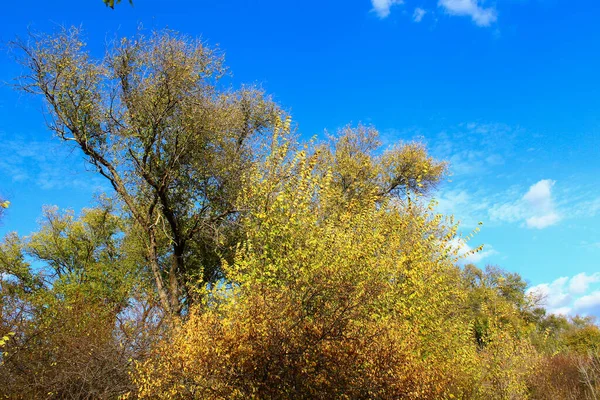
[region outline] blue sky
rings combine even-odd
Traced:
[[[521,274],[537,292],[545,294],[548,308],[559,313],[600,314],[600,26],[597,22],[600,3],[594,0],[433,0],[277,1],[205,0],[164,2],[136,0],[133,8],[124,2],[111,11],[99,1],[25,1],[5,3],[0,13],[0,40],[4,43],[31,30],[50,31],[61,25],[82,25],[92,52],[101,55],[107,39],[133,33],[140,24],[147,29],[172,28],[220,47],[233,74],[228,80],[230,84],[253,83],[261,85],[292,114],[305,138],[323,134],[349,123],[365,122],[378,128],[386,145],[421,138],[435,156],[451,161],[452,177],[436,192],[440,211],[455,214],[463,223],[465,233],[484,221],[482,232],[466,245],[486,244],[484,251],[469,258],[482,267],[489,263]],[[17,93],[6,85],[0,86],[0,193],[13,203],[0,228],[0,236],[13,229],[24,235],[34,230],[44,204],[79,210],[91,203],[94,193],[107,188],[104,182],[86,168],[79,154],[56,141],[46,129],[40,101]],[[0,80],[10,82],[20,71],[6,47],[0,54]]]

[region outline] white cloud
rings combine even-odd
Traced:
[[[560,221],[560,217],[554,210],[554,204],[552,198],[551,190],[555,183],[555,181],[545,179],[547,180],[542,180],[531,186],[528,192],[524,195],[523,199],[529,204],[530,208],[535,214],[526,219],[526,225],[530,228],[542,229],[555,224]]]
[[[413,21],[418,23],[422,21],[423,17],[426,15],[427,11],[421,8],[417,7],[418,8],[415,8],[413,15]]]
[[[479,0],[439,0],[437,5],[444,9],[447,14],[458,16],[469,16],[477,26],[489,26],[497,20],[497,11],[492,7],[485,8],[480,5],[481,1]]]
[[[540,216],[531,217],[526,220],[526,224],[528,228],[543,229],[553,225],[560,221],[560,216],[557,214],[552,212],[552,213]]]
[[[528,289],[527,294],[540,301],[540,305],[546,307],[547,311],[554,314],[569,315],[591,315],[600,316],[600,290],[595,290],[589,292],[591,286],[600,282],[600,273],[596,273],[589,275],[585,273],[581,273],[571,277],[561,277],[550,283],[545,283],[537,285]]]
[[[597,316],[600,315],[600,291],[595,291],[590,294],[582,297],[576,300],[574,304],[574,310],[579,313],[586,315],[593,315]]]
[[[553,314],[565,316],[568,316],[569,314],[572,310],[570,307],[561,307],[559,308],[554,310],[553,313]]]
[[[395,5],[399,5],[405,2],[402,0],[371,0],[372,5],[373,7],[372,11],[374,11],[379,17],[379,18],[383,19],[389,16],[391,7]]]
[[[564,308],[572,302],[572,297],[568,290],[569,277],[561,277],[550,283],[544,283],[533,287],[528,290],[528,294],[540,299],[542,304],[546,307],[548,311],[554,313],[557,309]]]
[[[581,294],[586,293],[590,285],[590,284],[600,282],[600,273],[596,273],[591,275],[588,275],[584,273],[579,273],[581,274],[576,275],[571,279],[569,287],[569,292],[576,294]]]
[[[523,199],[528,202],[534,207],[544,209],[542,210],[547,210],[552,207],[551,194],[551,189],[555,182],[551,180],[545,179],[547,180],[542,180],[531,186],[528,192],[524,195]]]
[[[515,201],[501,204],[496,204],[491,207],[489,211],[489,215],[491,220],[511,222],[523,221],[528,228],[541,229],[554,225],[562,219],[556,209],[552,195],[552,188],[555,184],[554,180],[545,179],[538,182],[531,186],[527,192],[522,198]]]

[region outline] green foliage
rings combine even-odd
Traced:
[[[462,269],[462,283],[467,296],[467,308],[465,312],[473,322],[473,330],[474,338],[480,348],[484,348],[490,340],[489,336],[493,334],[489,326],[493,324],[501,324],[498,328],[516,338],[520,338],[528,333],[532,328],[527,318],[532,307],[531,301],[526,294],[527,285],[518,274],[510,273],[495,267],[488,266],[484,271],[469,263]]]
[[[594,325],[587,325],[580,327],[576,326],[568,330],[562,335],[561,339],[563,346],[570,350],[580,354],[586,355],[591,352],[600,352],[600,329]]]

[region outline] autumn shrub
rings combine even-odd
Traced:
[[[56,304],[34,323],[25,323],[6,344],[3,349],[0,373],[3,378],[3,395],[7,398],[22,399],[45,398],[87,399],[98,398],[114,398],[127,390],[129,382],[127,373],[128,369],[127,351],[112,338],[116,317],[101,304],[89,304],[82,300],[75,300],[67,303]]]
[[[194,312],[190,319],[178,327],[172,339],[162,344],[151,359],[138,365],[138,371],[134,379],[139,386],[139,395],[143,398],[405,398],[437,398],[462,389],[457,372],[464,369],[459,356],[427,354],[442,350],[432,346],[424,347],[417,331],[406,322],[359,318],[353,305],[330,312],[307,311],[299,299],[293,299],[286,293],[267,291],[256,291],[248,298],[227,304],[216,311]]]
[[[478,379],[474,398],[502,400],[506,399],[528,399],[530,394],[529,379],[543,367],[539,355],[528,339],[514,334],[510,330],[498,325],[493,321],[492,325],[484,347],[478,353],[478,363],[479,369],[475,375]]]
[[[315,173],[316,157],[300,151],[289,164],[276,154],[268,162],[267,168],[257,171],[252,191],[245,194],[253,211],[245,222],[246,241],[238,248],[234,262],[225,266],[229,280],[211,291],[203,307],[193,310],[189,318],[181,323],[170,340],[162,343],[155,351],[155,356],[137,366],[134,378],[141,398],[442,398],[450,396],[462,397],[475,365],[476,356],[468,321],[463,319],[455,306],[463,297],[457,286],[458,274],[451,257],[454,229],[425,205],[406,197],[402,203],[383,198],[374,191],[365,190],[340,206],[338,188],[332,173]],[[288,180],[275,183],[267,175],[278,169],[277,175],[288,175]]]
[[[129,373],[134,360],[144,359],[151,347],[163,334],[155,306],[140,299],[125,310],[118,312],[102,303],[81,295],[66,300],[46,298],[43,307],[35,309],[28,304],[28,310],[21,309],[22,315],[0,315],[0,337],[4,336],[8,339],[0,347],[1,398],[18,399],[115,399],[133,389]]]
[[[581,356],[571,353],[561,353],[544,357],[539,368],[529,379],[529,383],[532,398],[541,400],[562,399],[568,400],[587,399],[586,388],[580,372],[580,362]]]
[[[133,360],[144,358],[152,343],[160,339],[162,314],[156,306],[155,297],[144,288],[144,273],[133,268],[138,263],[131,253],[131,245],[123,228],[123,221],[111,212],[110,207],[85,210],[77,220],[71,212],[60,213],[55,209],[47,209],[39,231],[24,238],[10,233],[0,245],[0,338],[8,338],[0,342],[0,394],[3,398],[20,399],[54,398],[59,399],[114,399],[132,389],[129,371]]]
[[[596,349],[579,359],[579,369],[581,380],[584,384],[587,392],[587,397],[594,400],[600,399],[600,352]]]

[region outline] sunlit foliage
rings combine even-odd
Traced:
[[[103,57],[95,58],[87,50],[80,31],[73,28],[62,30],[56,35],[32,35],[28,41],[17,41],[13,45],[21,51],[24,74],[18,80],[20,90],[42,96],[49,111],[49,127],[63,143],[77,146],[95,170],[110,183],[127,212],[138,227],[159,298],[164,309],[175,316],[182,313],[194,302],[192,282],[212,283],[221,277],[220,262],[235,245],[240,212],[233,204],[243,186],[242,176],[255,163],[255,147],[270,136],[274,120],[282,112],[261,90],[250,87],[232,91],[218,83],[226,71],[221,54],[200,42],[167,30],[112,42]]]
[[[454,236],[454,227],[417,200],[415,192],[407,185],[401,199],[391,196],[365,174],[350,186],[342,186],[335,176],[356,172],[354,166],[316,165],[323,157],[319,150],[312,152],[309,148],[288,154],[284,127],[263,167],[255,171],[241,201],[252,209],[245,221],[245,240],[240,244],[234,262],[226,266],[228,282],[213,289],[208,301],[177,329],[174,338],[160,346],[155,357],[139,365],[136,377],[141,397],[258,398],[433,398],[461,394],[476,351],[470,336],[469,322],[458,313],[455,304],[463,301],[449,242]],[[342,131],[341,141],[353,140],[360,147],[364,138],[360,129]],[[362,165],[373,167],[376,160],[366,157]],[[350,191],[354,194],[341,201],[339,192]],[[399,149],[401,155],[415,148]]]
[[[114,42],[102,59],[88,54],[78,29],[65,29],[55,35],[32,36],[29,42],[16,42],[25,71],[17,86],[24,91],[42,96],[49,111],[49,126],[63,143],[75,145],[115,192],[80,214],[47,207],[37,232],[25,237],[9,233],[0,244],[0,393],[5,398],[152,399],[596,399],[600,390],[600,331],[591,318],[550,316],[526,290],[527,284],[519,275],[491,266],[462,265],[458,260],[482,249],[463,254],[457,245],[465,241],[452,217],[436,212],[435,189],[445,178],[449,166],[431,157],[422,142],[398,143],[383,149],[375,127],[349,124],[323,141],[300,142],[289,117],[266,94],[254,88],[229,89],[219,81],[226,72],[220,52],[169,30]]]

